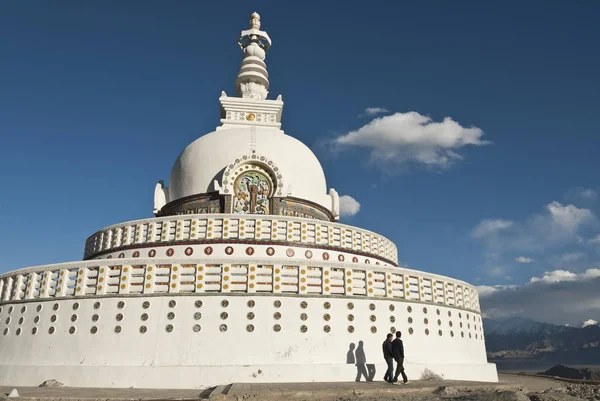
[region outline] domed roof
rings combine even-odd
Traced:
[[[306,145],[277,128],[263,127],[238,126],[227,129],[221,129],[203,136],[193,142],[180,154],[173,166],[168,185],[168,200],[173,201],[187,196],[218,191],[223,183],[223,175],[227,167],[246,157],[249,163],[253,162],[252,155],[256,156],[256,162],[265,157],[272,162],[272,168],[276,170],[284,184],[282,196],[291,196],[311,201],[331,209],[331,199],[327,192],[326,179],[321,165],[315,155]]]
[[[327,192],[325,176],[321,165],[311,150],[299,140],[287,135],[280,129],[283,104],[280,94],[275,100],[268,100],[269,76],[265,62],[265,56],[272,43],[267,33],[260,30],[260,15],[252,13],[250,23],[250,29],[242,31],[238,43],[243,51],[243,59],[235,84],[238,97],[228,97],[223,91],[219,99],[221,107],[221,126],[215,131],[201,137],[189,145],[178,157],[173,167],[167,189],[160,180],[155,188],[154,203],[154,213],[190,213],[283,214],[312,218],[337,220],[339,216],[339,197],[334,188]],[[215,193],[221,199],[216,202]]]

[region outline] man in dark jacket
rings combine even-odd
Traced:
[[[386,339],[382,345],[383,355],[385,360],[387,364],[387,370],[384,377],[384,381],[389,383],[393,383],[393,376],[394,372],[393,363],[394,358],[393,351],[392,341],[393,335],[390,333],[388,333]]]
[[[398,375],[402,374],[404,384],[408,384],[408,379],[405,373],[403,364],[404,358],[404,350],[403,343],[401,339],[401,332],[397,330],[396,337],[392,343],[392,351],[393,357],[397,364],[397,366],[393,380],[395,384],[398,380]]]

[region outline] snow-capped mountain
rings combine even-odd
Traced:
[[[586,321],[582,327],[576,327],[543,323],[520,317],[512,317],[507,319],[496,320],[484,319],[483,323],[488,356],[491,361],[497,361],[517,358],[521,359],[542,360],[555,363],[593,363],[597,364],[600,359],[600,326],[594,321]]]

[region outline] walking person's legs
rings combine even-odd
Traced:
[[[387,367],[388,367],[385,375],[384,380],[389,383],[393,383],[394,368],[393,363],[393,358],[388,358],[390,359],[386,359]]]
[[[397,365],[395,373],[393,380],[394,383],[398,381],[398,378],[400,374],[402,375],[404,384],[405,383],[409,381],[405,373],[404,367],[403,364],[403,359],[398,359],[397,361],[396,359]]]

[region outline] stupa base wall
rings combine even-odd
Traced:
[[[200,389],[230,383],[271,383],[294,382],[346,382],[356,380],[359,368],[351,364],[291,364],[287,365],[187,366],[142,367],[138,366],[87,367],[75,366],[0,366],[0,386],[38,386],[46,380],[54,379],[70,387],[123,388],[144,388],[167,389],[171,388],[188,389]],[[422,364],[406,362],[405,367],[409,380],[419,380],[426,368],[448,380],[463,380],[485,382],[498,382],[496,366],[492,364]],[[366,364],[364,372],[372,377],[373,381],[381,381],[386,369],[385,363]],[[365,381],[364,375],[360,381]]]

